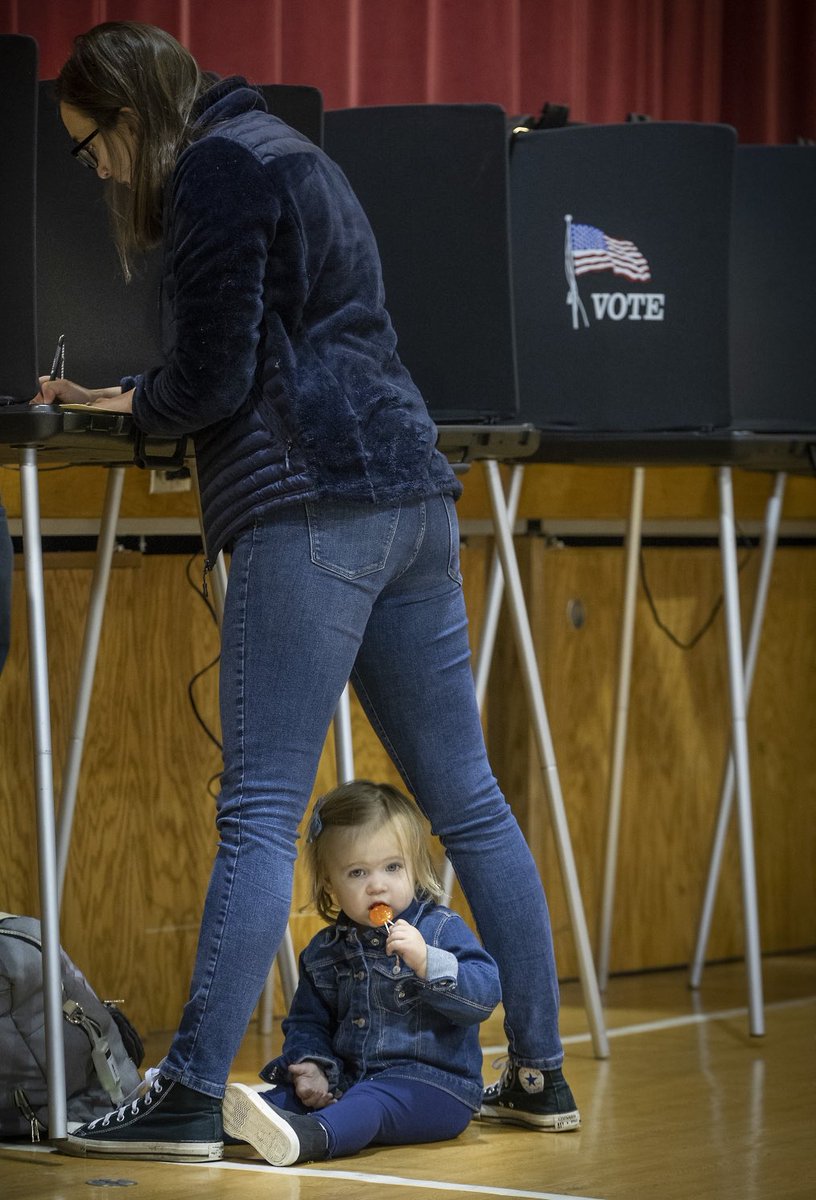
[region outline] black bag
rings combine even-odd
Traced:
[[[29,1133],[33,1141],[39,1140],[39,1132],[47,1126],[47,1091],[43,980],[40,922],[33,918],[0,913],[0,1136],[15,1137]],[[138,1070],[144,1053],[140,1037],[125,1016],[113,1005],[101,1002],[83,975],[61,949],[67,1107],[69,1126],[86,1123],[118,1106],[142,1083]]]

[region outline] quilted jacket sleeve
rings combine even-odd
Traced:
[[[148,372],[138,379],[132,412],[137,426],[147,432],[177,435],[196,431],[232,415],[247,401],[253,387],[264,314],[264,282],[281,206],[269,171],[246,147],[214,134],[190,146],[179,159],[170,195],[165,248],[165,303],[172,313],[172,344],[167,365]]]

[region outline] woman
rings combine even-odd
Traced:
[[[578,1127],[579,1114],[561,1071],[557,981],[546,901],[532,857],[487,762],[470,667],[454,504],[461,487],[435,444],[436,432],[416,387],[398,357],[371,229],[342,172],[320,150],[265,111],[263,100],[243,79],[206,77],[175,39],[153,27],[127,22],[103,24],[78,38],[56,84],[60,110],[77,156],[110,182],[115,234],[125,270],[132,253],[162,240],[165,365],[93,393],[65,380],[43,383],[44,399],[92,403],[129,412],[144,432],[194,436],[208,551],[231,551],[230,577],[223,622],[220,695],[224,764],[217,818],[220,842],[205,906],[190,997],[160,1075],[146,1096],[70,1139],[72,1152],[134,1157],[215,1158],[221,1155],[221,1105],[226,1078],[287,923],[298,824],[308,803],[328,726],[347,680],[452,861],[486,945],[501,971],[510,1059],[500,1081],[485,1092],[481,1116],[555,1130]]]

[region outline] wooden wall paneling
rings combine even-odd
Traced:
[[[148,960],[144,929],[160,924],[151,907],[152,882],[146,873],[146,818],[163,793],[154,783],[153,772],[160,754],[149,749],[146,737],[147,705],[155,673],[166,677],[164,657],[152,663],[150,630],[142,616],[151,606],[150,592],[159,581],[143,564],[136,572],[113,572],[89,723],[64,895],[62,933],[63,943],[105,995],[122,996],[131,1008],[149,997],[155,1002],[142,972]],[[84,607],[81,602],[62,614],[64,628],[49,638],[49,661],[53,680],[63,657],[67,626],[81,632]],[[75,686],[78,645],[61,678],[52,685],[52,713],[70,711]],[[164,840],[168,836],[166,803],[150,823],[151,849],[160,868],[165,865]],[[67,733],[61,721],[54,721],[55,783],[58,797]],[[47,606],[61,571],[48,572]],[[86,588],[91,580],[88,572],[81,572]]]
[[[641,594],[638,602],[629,744],[619,867],[620,883],[613,947],[614,962],[618,969],[631,969],[641,956],[645,965],[663,965],[688,961],[716,800],[716,794],[730,723],[723,624],[719,618],[693,649],[679,650],[655,624]],[[691,639],[707,619],[721,592],[721,577],[717,550],[648,548],[645,553],[649,583],[662,620],[683,642]],[[733,894],[735,875],[729,870],[724,879],[725,895]],[[732,940],[722,945],[721,954],[737,952]],[[718,925],[718,938],[735,926],[730,922]]]
[[[187,681],[218,653],[217,632],[206,609],[185,581],[185,556],[143,556],[125,553],[115,556],[90,715],[65,892],[62,926],[62,943],[103,995],[126,998],[128,1012],[143,1031],[174,1027],[186,998],[202,905],[217,840],[208,781],[220,768],[220,755],[194,720],[187,698]],[[24,581],[20,570],[15,577],[12,650],[0,683],[0,732],[3,768],[0,772],[0,838],[7,848],[0,884],[0,908],[39,914]],[[54,755],[57,795],[69,729],[91,566],[45,570]],[[351,710],[357,774],[400,783],[396,772],[354,698]],[[301,911],[308,900],[307,880],[297,868],[290,925],[297,953],[322,924],[313,913]],[[198,682],[195,692],[204,717],[217,736],[217,668]],[[472,565],[485,554],[483,538],[478,551],[463,547],[463,564],[478,620],[480,583]],[[332,735],[321,759],[314,794],[328,790],[336,781]],[[53,555],[49,562],[75,561],[74,556]],[[283,1007],[278,986],[277,1012]]]
[[[721,616],[693,650],[678,650],[655,625],[641,592],[638,605],[612,955],[612,970],[631,970],[688,962],[692,947],[717,804],[730,720]],[[518,546],[559,770],[591,935],[595,935],[600,894],[623,563],[619,548],[553,548],[540,538],[526,538]],[[810,863],[816,835],[814,748],[809,726],[816,680],[811,598],[816,564],[812,551],[782,548],[778,554],[749,725],[763,949],[770,950],[811,945],[816,937],[816,896]],[[574,953],[540,771],[524,699],[506,683],[517,674],[512,636],[503,628],[491,690],[490,741],[494,765],[530,841],[548,890],[561,975],[575,974]],[[647,548],[648,578],[662,619],[683,639],[695,633],[720,594],[719,552],[713,548]],[[742,954],[741,902],[735,836],[730,834],[709,952],[712,959]],[[743,571],[744,621],[749,614],[757,564],[756,555]],[[581,629],[573,628],[568,615],[573,601],[581,600],[587,620]]]
[[[103,508],[107,472],[96,467],[70,467],[42,468],[40,472],[40,505],[42,518],[84,519],[98,519]],[[122,518],[137,517],[198,518],[197,508],[192,492],[149,494],[150,472],[134,467],[125,472],[121,511]],[[10,518],[21,516],[19,478],[19,470],[13,467],[0,467],[0,493]]]
[[[129,1013],[143,1031],[174,1028],[186,997],[203,899],[215,846],[214,801],[206,789],[221,760],[188,709],[187,680],[217,653],[217,630],[184,578],[185,557],[122,554],[115,557],[79,796],[62,925],[63,944],[103,995],[125,997]],[[612,966],[617,971],[688,961],[718,795],[728,724],[722,627],[720,619],[693,651],[678,651],[655,626],[639,595]],[[816,849],[816,743],[811,734],[816,658],[812,595],[816,586],[816,557],[810,548],[782,547],[777,556],[749,721],[763,946],[768,951],[816,943],[813,862]],[[589,927],[594,937],[599,899],[623,561],[619,547],[558,547],[537,536],[516,539]],[[511,637],[503,616],[485,715],[492,765],[529,838],[548,891],[561,976],[576,974],[572,940],[542,783]],[[15,573],[13,644],[0,684],[0,840],[6,847],[0,881],[0,908],[39,913],[23,577]],[[89,565],[45,570],[57,786],[63,761],[91,571]],[[647,548],[648,577],[662,616],[681,636],[695,631],[720,592],[719,554],[714,548]],[[741,908],[735,844],[731,834],[710,949],[712,958],[741,954]],[[478,637],[492,539],[469,536],[461,555],[474,646]],[[393,768],[354,700],[352,713],[357,773],[399,782]],[[297,868],[291,926],[297,951],[319,927],[320,919],[302,909],[308,898],[306,880]],[[217,670],[196,687],[200,705],[213,730],[217,730]],[[320,763],[316,794],[336,782],[331,736]],[[747,619],[757,564],[756,554],[741,575]],[[578,629],[569,617],[580,600],[586,620]],[[457,886],[453,902],[469,915]]]
[[[812,599],[816,560],[806,549],[783,548],[777,553],[748,726],[762,945],[767,952],[811,945],[816,937],[816,893],[807,855],[816,838],[814,768],[816,757],[809,729],[814,694],[816,655],[812,625]],[[636,664],[648,647],[637,701],[633,690],[632,782],[639,809],[651,793],[651,781],[645,774],[649,746],[660,746],[652,691],[643,685],[657,675],[666,681],[662,702],[676,714],[671,740],[659,749],[662,769],[674,763],[676,767],[665,781],[664,796],[671,808],[670,827],[652,830],[653,839],[639,846],[631,808],[629,836],[623,834],[622,866],[635,870],[634,853],[642,860],[653,852],[665,857],[665,887],[657,871],[648,897],[656,927],[675,928],[662,955],[644,938],[634,947],[627,968],[655,959],[655,965],[688,960],[693,942],[730,731],[723,627],[721,615],[693,651],[677,651],[657,629],[641,602],[637,618],[641,636]],[[685,606],[676,601],[688,576],[686,617],[679,610],[671,627],[691,634],[721,590],[719,551],[712,549],[654,550],[657,584],[664,595],[656,597],[663,616]],[[711,959],[743,953],[741,893],[735,831],[732,823],[709,951]],[[743,627],[747,628],[759,563],[756,552],[742,571]],[[703,601],[694,612],[692,601],[695,579]]]
[[[220,755],[192,717],[186,693],[188,680],[217,654],[218,634],[208,612],[184,580],[184,557],[145,560],[138,593],[118,600],[105,627],[111,641],[120,638],[129,621],[134,624],[130,641],[131,669],[128,675],[135,721],[129,732],[110,730],[111,754],[129,763],[132,798],[130,852],[130,936],[124,949],[134,993],[147,1010],[146,1028],[174,1026],[186,997],[204,894],[215,847],[214,802],[208,791],[208,780],[220,767]],[[204,717],[217,737],[219,732],[216,695],[217,671],[200,680],[195,691]],[[79,894],[87,896],[99,887],[99,867],[92,861],[86,871],[75,871]],[[105,710],[105,689],[117,686],[108,674],[108,659],[102,646],[97,703]],[[92,907],[94,913],[104,906],[104,896],[97,891]],[[90,761],[83,777],[90,782]]]
[[[518,519],[553,521],[561,519],[610,520],[628,518],[632,470],[627,467],[534,464],[526,467]],[[712,469],[697,467],[648,468],[645,475],[644,502],[644,519],[717,519],[719,510],[716,474]],[[765,473],[736,470],[734,474],[735,503],[738,520],[762,519],[772,477]],[[783,516],[787,520],[816,518],[816,477],[795,476],[788,479]],[[482,467],[477,465],[464,477],[465,491],[458,505],[460,518],[483,519],[490,513]]]
[[[36,807],[33,777],[33,750],[29,696],[29,668],[26,637],[24,632],[26,616],[22,580],[18,573],[13,581],[12,640],[7,660],[0,678],[0,833],[0,843],[4,850],[0,872],[0,910],[27,914],[39,914],[36,867]]]
[[[175,1024],[187,986],[201,905],[215,842],[212,799],[207,794],[207,779],[218,769],[219,757],[191,715],[186,694],[187,680],[216,653],[217,635],[209,615],[184,580],[184,558],[136,557],[138,570],[113,570],[87,737],[65,893],[62,943],[103,995],[125,996],[134,1021],[147,1030]],[[15,578],[13,645],[0,685],[0,722],[4,769],[0,775],[0,834],[13,851],[3,875],[2,906],[38,915],[32,767],[23,579]],[[57,795],[64,757],[90,572],[54,570],[45,572]],[[213,678],[199,683],[199,701],[213,728],[218,731]]]
[[[785,547],[777,554],[749,715],[749,730],[759,878],[761,930],[767,950],[816,945],[816,798],[816,740],[813,736],[813,719],[816,697],[816,557],[811,547]]]
[[[592,936],[603,834],[603,813],[597,801],[605,786],[611,704],[610,679],[603,666],[610,644],[614,644],[613,617],[620,573],[607,557],[552,547],[540,536],[516,539],[519,560],[559,774],[588,924]],[[528,705],[520,687],[508,687],[508,679],[518,679],[516,648],[508,624],[502,626],[490,690],[490,746],[497,777],[527,836],[546,888],[560,974],[574,976],[577,970],[573,938],[553,836],[541,765],[531,732]],[[587,566],[592,580],[587,587],[579,577],[573,583],[562,575],[567,564]],[[583,604],[585,623],[578,629],[570,621],[571,601]]]
[[[175,1024],[186,996],[203,900],[215,846],[214,801],[207,788],[211,776],[220,769],[220,755],[193,718],[187,695],[188,680],[218,653],[218,634],[211,616],[184,579],[184,556],[145,560],[138,593],[119,599],[121,608],[114,608],[105,627],[110,640],[116,641],[131,622],[129,686],[134,721],[129,735],[115,727],[108,731],[111,756],[129,764],[129,790],[117,800],[132,804],[130,848],[138,847],[137,863],[131,862],[130,900],[131,944],[124,949],[137,996],[148,1006],[147,1028],[163,1028]],[[197,683],[196,698],[210,729],[219,736],[215,670]],[[81,894],[92,897],[93,913],[106,905],[95,862],[74,873]],[[102,646],[97,702],[104,712],[106,690],[117,688],[109,673],[109,660]]]
[[[607,467],[535,464],[527,467],[519,511],[519,519],[624,519],[628,516],[632,471],[625,467]],[[705,468],[648,468],[645,480],[644,513],[645,519],[714,518],[718,517],[718,496],[715,472]],[[97,467],[73,468],[41,472],[41,507],[44,518],[98,518],[101,511],[105,485],[104,472]],[[126,472],[122,508],[122,517],[197,517],[193,493],[149,494],[149,472],[135,468]],[[772,480],[762,472],[734,471],[735,504],[739,521],[761,519]],[[787,520],[816,518],[816,477],[795,476],[788,480],[783,516]],[[463,477],[465,492],[458,505],[459,519],[487,520],[490,512],[482,466],[476,463]],[[0,468],[0,494],[11,518],[20,516],[19,471],[9,466]]]

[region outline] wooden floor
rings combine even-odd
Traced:
[[[562,988],[562,1029],[567,1051],[566,1070],[582,1111],[583,1127],[578,1133],[552,1135],[474,1122],[457,1141],[427,1146],[373,1150],[353,1158],[315,1166],[280,1169],[238,1155],[208,1166],[71,1159],[46,1146],[36,1151],[21,1145],[0,1147],[0,1197],[4,1200],[72,1200],[129,1195],[154,1200],[193,1196],[214,1200],[407,1200],[489,1196],[619,1200],[812,1200],[816,1189],[816,953],[769,958],[764,963],[767,1034],[760,1040],[748,1036],[744,969],[740,963],[708,968],[700,995],[688,991],[683,973],[673,972],[612,979],[605,1001],[612,1056],[604,1063],[593,1058],[577,984]],[[278,1050],[278,1030],[267,1039],[249,1033],[233,1072],[234,1079],[256,1083],[255,1070]],[[500,1022],[495,1018],[484,1027],[485,1079],[496,1077],[490,1061],[502,1050]],[[155,1063],[163,1052],[163,1039],[152,1038],[147,1061]]]

